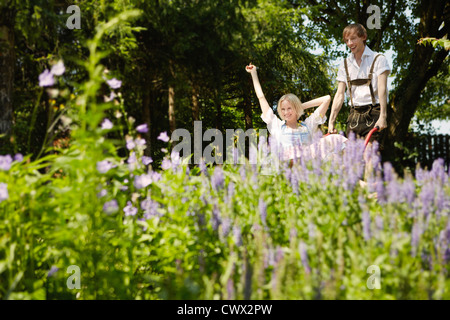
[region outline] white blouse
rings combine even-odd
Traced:
[[[311,144],[313,136],[318,129],[318,125],[325,123],[327,116],[321,117],[320,114],[319,109],[316,109],[313,114],[306,118],[306,120],[300,123],[300,126],[296,129],[287,128],[286,122],[281,120],[276,116],[270,107],[261,117],[263,121],[267,124],[268,131],[282,149],[284,154],[287,155],[283,158],[293,159],[295,153],[293,149],[302,146]]]

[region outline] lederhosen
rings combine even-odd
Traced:
[[[351,131],[355,133],[357,136],[362,137],[366,136],[374,126],[380,115],[380,105],[376,103],[376,101],[372,84],[372,78],[374,66],[377,59],[381,54],[377,54],[372,63],[369,74],[367,79],[357,79],[351,80],[349,75],[347,63],[347,59],[344,59],[344,63],[347,79],[347,83],[349,90],[351,105],[350,113],[347,120],[347,129],[346,133],[348,137]],[[352,95],[352,85],[355,86],[369,85],[372,100],[372,104],[363,106],[354,106]],[[378,131],[373,134],[373,138],[377,139],[379,136]]]

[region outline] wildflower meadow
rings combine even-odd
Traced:
[[[163,147],[163,159],[159,162],[144,154],[146,143],[143,134],[149,130],[148,125],[137,122],[127,114],[121,92],[124,83],[105,72],[100,62],[104,54],[97,49],[103,35],[115,23],[103,25],[89,44],[90,59],[82,62],[88,75],[87,81],[76,84],[74,92],[67,92],[63,78],[68,71],[63,58],[37,78],[41,90],[57,90],[56,98],[66,106],[55,115],[70,136],[67,145],[43,151],[37,160],[19,153],[0,156],[0,299],[163,299],[260,300],[364,299],[450,299],[450,195],[449,172],[440,158],[429,168],[398,176],[390,163],[380,161],[376,142],[367,150],[373,170],[365,177],[366,185],[361,185],[366,164],[364,141],[352,137],[343,150],[328,157],[312,159],[304,155],[292,163],[280,162],[275,169],[266,161],[268,156],[258,148],[256,164],[243,157],[241,163],[227,162],[221,165],[202,162],[198,165],[189,164],[189,158],[172,151],[174,144],[168,132],[161,132],[158,138]],[[110,90],[107,100],[97,95],[102,84]]]

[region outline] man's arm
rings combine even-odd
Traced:
[[[380,106],[380,115],[378,120],[374,126],[378,126],[380,131],[386,128],[387,128],[387,78],[390,72],[389,69],[378,76],[378,94]]]
[[[346,83],[341,81],[340,81],[338,85],[338,88],[336,93],[334,97],[331,111],[328,126],[328,132],[331,133],[337,133],[337,131],[334,126],[338,114],[343,104],[345,96]]]

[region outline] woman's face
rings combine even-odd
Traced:
[[[297,114],[293,106],[289,101],[285,100],[281,102],[280,111],[281,109],[281,114],[284,120],[286,120],[286,122],[290,122],[297,121]]]

